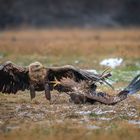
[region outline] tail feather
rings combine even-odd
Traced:
[[[133,94],[139,91],[140,89],[140,74],[136,76],[124,90],[124,91],[128,91],[128,94]]]

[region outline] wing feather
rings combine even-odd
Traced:
[[[0,65],[0,92],[5,93],[14,93],[14,94],[19,90],[25,91],[23,90],[28,89],[29,89],[29,82],[28,69],[25,67],[18,66],[13,63],[8,61],[8,62],[5,63]]]
[[[54,80],[54,76],[59,80],[63,78],[63,77],[68,78],[66,77],[71,78],[75,81],[78,82],[82,80],[89,80],[97,82],[101,81],[102,79],[101,75],[95,74],[91,72],[89,72],[86,70],[75,68],[76,67],[69,65],[65,65],[67,66],[58,67],[54,67],[48,68],[49,70],[48,74],[49,72],[48,78],[49,76],[49,80]]]

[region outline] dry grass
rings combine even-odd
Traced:
[[[18,140],[19,138],[22,140],[28,139],[29,140],[46,140],[44,139],[52,140],[56,139],[61,140],[65,139],[72,140],[79,139],[83,140],[86,139],[90,140],[94,138],[95,139],[116,139],[114,140],[123,139],[133,139],[138,140],[140,135],[138,130],[140,130],[139,125],[130,124],[129,121],[134,120],[140,120],[140,107],[139,100],[135,98],[129,98],[125,101],[118,104],[114,106],[108,106],[100,104],[92,105],[76,105],[69,103],[66,95],[64,94],[58,96],[55,92],[53,95],[53,99],[52,104],[50,104],[44,100],[42,94],[38,94],[36,100],[32,101],[33,102],[29,101],[29,95],[24,93],[20,94],[17,94],[17,96],[13,95],[1,95],[0,97],[1,101],[0,106],[1,111],[0,114],[1,121],[0,128],[1,132],[0,140]],[[87,114],[77,113],[81,112],[85,113],[89,111],[92,112]]]
[[[50,30],[31,30],[13,31],[9,31],[1,32],[0,44],[1,52],[6,56],[2,61],[9,59],[15,61],[21,61],[28,58],[29,62],[25,62],[25,64],[29,63],[37,59],[44,63],[49,64],[53,63],[55,65],[64,64],[68,63],[73,64],[75,60],[78,60],[82,63],[78,64],[83,67],[90,67],[95,65],[99,61],[104,58],[113,57],[121,57],[125,59],[139,59],[140,53],[140,32],[138,29],[124,30],[86,30],[82,30],[78,29],[68,30],[65,29],[61,30],[54,29]]]
[[[139,135],[140,137],[139,130],[140,129],[131,126],[124,123],[120,123],[122,124],[117,129],[109,131],[101,130],[103,131],[95,130],[87,130],[82,127],[78,127],[73,125],[68,127],[69,123],[68,124],[62,125],[56,125],[53,127],[49,128],[45,128],[45,129],[39,126],[35,126],[33,127],[37,129],[32,129],[32,131],[28,131],[24,129],[24,131],[21,130],[13,133],[10,133],[10,135],[9,139],[12,140],[18,140],[19,138],[22,140],[47,140],[45,139],[53,140],[57,139],[58,140],[66,140],[64,139],[70,140],[74,140],[78,139],[83,140],[87,139],[88,140],[98,139],[101,140],[105,139],[112,140],[117,140],[119,139],[124,140],[128,139],[129,140],[139,140]],[[1,137],[1,140],[8,139],[8,136],[6,135]]]

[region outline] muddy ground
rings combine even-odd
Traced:
[[[125,100],[113,106],[96,103],[94,105],[88,104],[84,104],[76,105],[70,102],[69,101],[69,97],[64,93],[59,93],[56,91],[52,91],[52,101],[50,102],[45,100],[43,92],[37,93],[37,97],[31,101],[28,90],[24,92],[19,92],[15,95],[10,95],[0,94],[0,140],[24,140],[31,139],[36,140],[43,139],[52,140],[56,139],[61,140],[66,139],[70,140],[81,139],[81,140],[85,139],[89,140],[94,139],[112,139],[116,140],[121,139],[139,139],[140,135],[140,95],[138,92],[136,95],[130,96]],[[52,66],[69,64],[86,69],[95,69],[100,73],[106,68],[99,65],[100,61],[107,58],[115,57],[119,57],[123,58],[123,63],[118,67],[112,70],[113,75],[110,81],[115,87],[116,90],[120,90],[127,85],[130,80],[136,75],[140,73],[140,29],[125,29],[103,30],[96,30],[74,29],[70,30],[66,29],[58,30],[59,29],[45,30],[27,30],[6,31],[0,33],[0,63],[9,60],[21,65],[27,65],[31,62],[39,60],[46,66]],[[105,86],[100,86],[98,90],[103,90],[112,95],[118,93]]]

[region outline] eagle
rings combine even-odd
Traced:
[[[108,72],[104,72],[101,74],[95,74],[92,72],[82,69],[80,69],[70,65],[68,65],[57,67],[46,67],[42,64],[39,62],[34,62],[32,63],[28,66],[21,66],[17,65],[10,61],[7,61],[7,62],[0,64],[0,92],[5,93],[11,94],[11,93],[15,94],[19,91],[22,90],[20,91],[30,90],[30,95],[32,100],[36,95],[36,91],[45,91],[45,96],[47,100],[51,100],[51,96],[50,91],[54,89],[60,91],[64,91],[64,90],[63,86],[58,84],[61,79],[65,78],[69,78],[78,83],[82,81],[92,81],[101,83],[105,83],[111,86],[106,80],[106,79],[112,75]]]
[[[74,79],[66,78],[62,78],[59,82],[63,87],[68,95],[70,96],[70,101],[74,102],[76,104],[90,103],[92,104],[96,102],[99,102],[103,104],[109,105],[113,105],[121,101],[125,100],[128,96],[128,95],[133,94],[139,91],[140,91],[140,74],[139,74],[131,81],[129,85],[120,91],[115,95],[110,95],[104,92],[98,92],[97,90],[97,86],[92,80],[86,81],[82,81],[78,83],[73,80]]]

